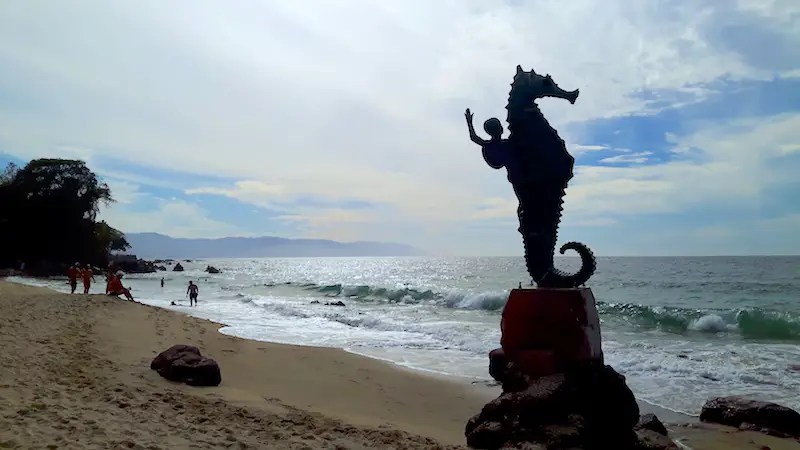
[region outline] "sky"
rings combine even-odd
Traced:
[[[521,255],[522,249],[516,215],[516,199],[503,171],[488,167],[467,134],[463,110],[472,109],[478,130],[489,117],[505,118],[505,106],[516,65],[550,75],[565,90],[581,89],[576,104],[548,98],[538,103],[576,160],[575,175],[567,189],[559,239],[583,241],[599,255],[699,255],[800,254],[800,2],[793,0],[697,0],[692,2],[608,0],[497,0],[333,0],[275,1],[147,0],[136,2],[25,0],[0,5],[0,163],[43,157],[81,158],[110,185],[117,202],[100,213],[112,226],[127,232],[154,231],[177,237],[273,236],[402,242],[439,255]]]

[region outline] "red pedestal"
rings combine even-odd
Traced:
[[[501,344],[506,358],[517,366],[525,374],[535,377],[556,373],[567,364],[589,360],[603,361],[599,321],[594,296],[589,288],[561,289],[532,289],[513,289],[502,313],[501,328],[502,335]]]

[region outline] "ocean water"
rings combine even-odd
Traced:
[[[462,258],[406,258],[214,259],[183,262],[186,271],[126,276],[126,283],[139,301],[227,324],[221,332],[250,339],[294,344],[336,347],[367,356],[383,359],[414,369],[479,380],[489,380],[487,352],[499,346],[499,317],[510,289],[527,280],[522,258],[484,257]],[[597,274],[589,281],[598,302],[606,361],[624,374],[637,397],[653,404],[679,412],[697,416],[704,401],[710,396],[743,394],[800,409],[800,257],[758,257],[654,258],[599,258]],[[189,279],[200,284],[200,305],[190,309],[185,294]],[[67,289],[66,279],[35,280],[16,278],[18,282],[48,286],[63,291]],[[579,263],[577,258],[560,258],[557,264],[573,271]],[[213,276],[202,270],[209,264],[223,271]],[[341,299],[346,307],[324,305]],[[101,292],[106,284],[99,282],[92,292]],[[161,289],[159,281],[163,276],[167,285]]]

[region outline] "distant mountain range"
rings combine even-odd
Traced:
[[[157,233],[126,233],[125,237],[132,246],[126,253],[134,254],[143,259],[214,258],[269,257],[336,257],[359,256],[421,256],[425,253],[413,247],[403,244],[361,241],[347,243],[320,239],[291,239],[275,237],[232,237],[213,239],[198,239],[176,238]]]

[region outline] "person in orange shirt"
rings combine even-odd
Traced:
[[[68,277],[71,288],[71,293],[75,294],[74,293],[77,287],[77,280],[81,272],[79,263],[75,262],[72,266],[70,266],[67,272]]]
[[[87,264],[85,268],[82,270],[82,274],[84,289],[84,294],[88,294],[90,289],[91,283],[93,281],[95,281],[92,269],[90,264]]]
[[[135,301],[129,290],[122,285],[122,281],[123,273],[119,271],[116,275],[112,275],[106,289],[106,294],[114,296],[125,295],[126,298],[131,301]]]
[[[107,295],[110,291],[110,288],[113,280],[115,276],[113,272],[111,270],[107,270],[105,275],[106,285],[106,291]]]

